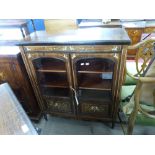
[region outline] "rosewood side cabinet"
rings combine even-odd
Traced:
[[[44,114],[48,114],[79,119],[92,120],[96,120],[110,121],[114,125],[119,105],[119,94],[123,78],[125,59],[126,61],[126,47],[130,44],[130,40],[124,29],[120,28],[89,28],[85,29],[80,29],[53,36],[44,32],[36,32],[27,37],[24,41],[19,43],[22,55],[32,86],[37,97],[38,102],[40,105]]]
[[[1,46],[0,49],[0,83],[4,83],[7,82],[10,86],[21,104],[24,109],[31,119],[37,121],[40,119],[41,115],[41,110],[38,104],[29,79],[28,75],[26,71],[25,66],[23,62],[19,48],[14,46]]]

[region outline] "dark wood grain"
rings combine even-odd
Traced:
[[[2,75],[0,78],[0,83],[2,83],[6,82],[10,85],[21,104],[29,116],[34,120],[39,120],[41,116],[41,111],[36,99],[36,98],[29,80],[29,78],[22,59],[19,49],[16,47],[1,47],[0,50],[0,72]]]

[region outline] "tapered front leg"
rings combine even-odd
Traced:
[[[132,135],[134,126],[135,124],[135,122],[138,111],[137,109],[134,109],[130,115],[129,117],[128,124],[127,134],[130,135]]]
[[[134,107],[132,112],[129,117],[128,124],[127,134],[131,135],[133,132],[134,124],[135,126],[136,117],[138,113],[139,106],[140,96],[142,83],[139,81],[138,82],[135,90],[134,101]]]

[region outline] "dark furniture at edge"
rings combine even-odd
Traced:
[[[34,93],[24,64],[21,55],[20,51],[18,47],[8,46],[2,47],[1,45],[0,50],[0,83],[5,83],[5,82],[9,83],[9,84],[13,90],[13,91],[26,112],[30,117],[32,120],[37,121],[40,119],[41,115],[41,110],[38,104]]]

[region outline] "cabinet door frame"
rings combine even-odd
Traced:
[[[113,100],[114,100],[116,93],[115,89],[118,78],[118,75],[117,74],[119,61],[118,58],[115,53],[97,53],[99,54],[93,53],[79,53],[81,54],[73,53],[75,54],[71,54],[72,69],[74,82],[74,89],[76,90],[78,89],[76,68],[75,63],[82,58],[82,59],[87,58],[93,58],[91,57],[98,58],[106,58],[111,60],[115,62],[113,77],[112,88],[112,92]]]
[[[69,88],[73,87],[72,86],[72,82],[71,73],[70,65],[69,54],[59,53],[52,53],[51,51],[45,52],[37,51],[39,52],[35,51],[36,52],[32,51],[34,52],[26,52],[26,56],[28,59],[29,66],[33,77],[34,77],[33,79],[35,84],[33,85],[36,85],[36,88],[39,93],[42,100],[42,103],[44,107],[44,111],[47,108],[44,103],[44,102],[41,91],[40,90],[39,84],[38,82],[36,73],[35,68],[33,64],[33,60],[39,58],[54,58],[63,60],[66,66],[67,76],[67,77],[69,84]]]
[[[69,55],[67,54],[60,54],[45,52],[34,52],[36,53],[27,52],[28,62],[29,60],[30,66],[34,75],[35,79],[37,79],[37,77],[35,73],[35,69],[33,63],[31,62],[35,59],[40,58],[54,58],[63,60],[65,63],[67,72],[67,76],[70,88],[72,85],[72,80],[70,74],[71,76],[71,72],[69,60]],[[37,80],[36,83],[38,84]]]

